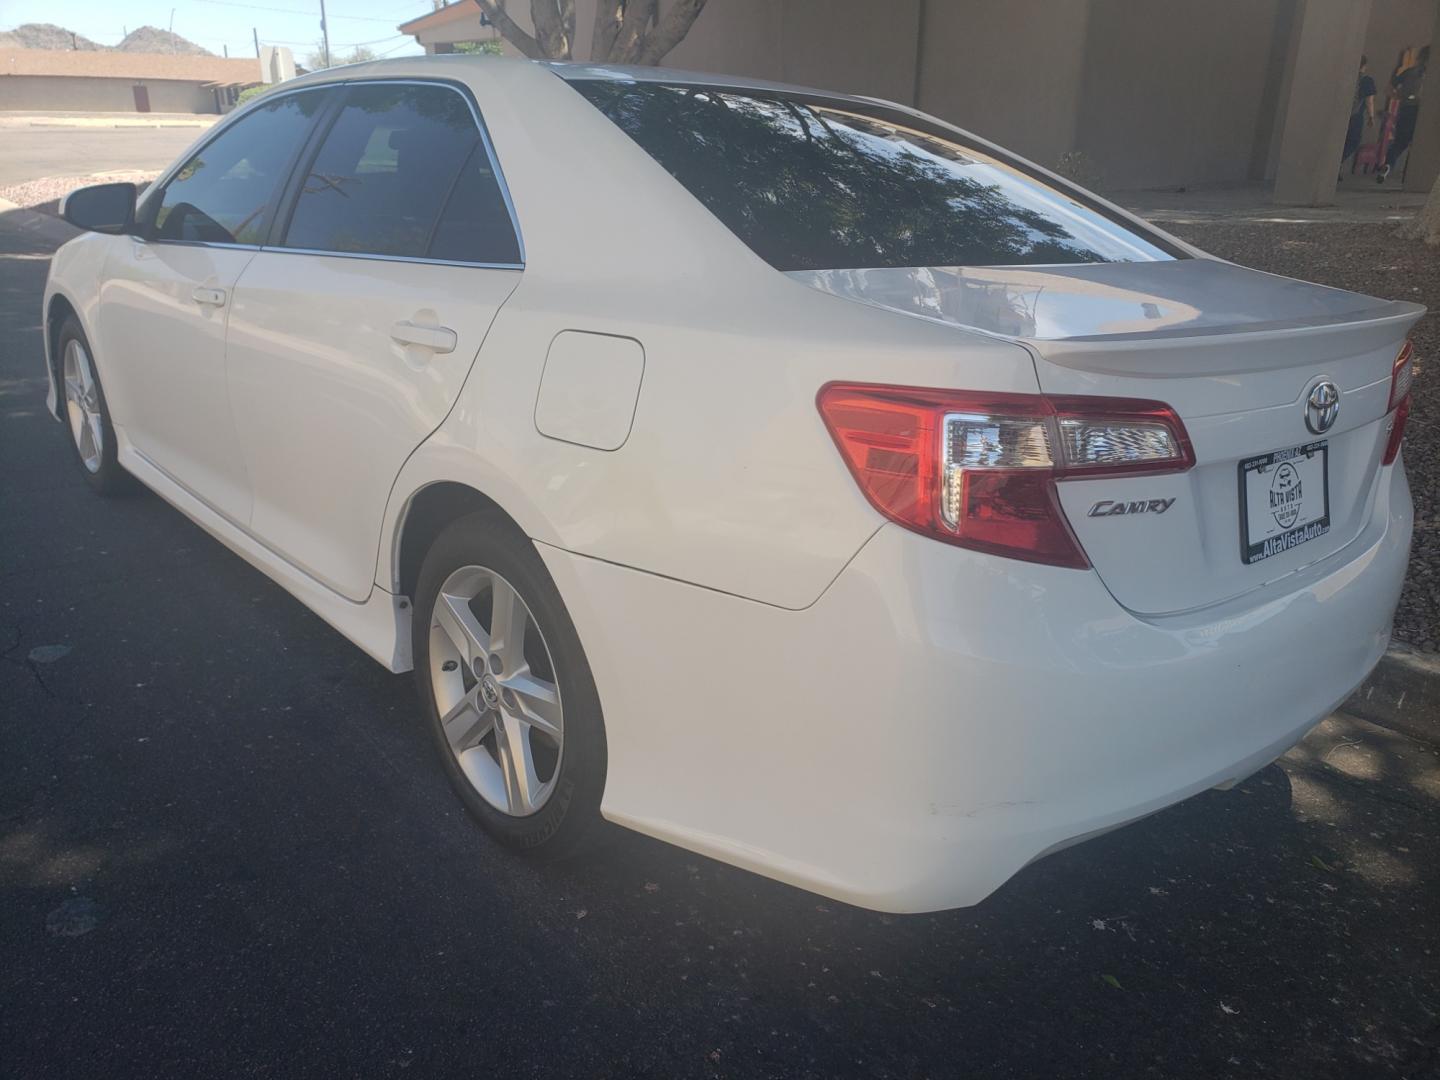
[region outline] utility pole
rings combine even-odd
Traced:
[[[331,56],[324,0],[320,0],[320,4],[321,20],[320,25],[322,30],[324,63],[328,69],[331,65]]]
[[[260,45],[258,39],[258,30],[252,27],[252,35],[254,39],[254,44],[257,60],[261,57]]]
[[[224,58],[228,58],[228,44],[222,45],[223,54]]]

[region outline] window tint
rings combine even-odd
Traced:
[[[153,234],[160,239],[222,243],[261,244],[266,236],[268,207],[324,98],[324,90],[285,95],[236,121],[184,164],[164,190],[154,219]]]
[[[440,86],[374,84],[353,86],[322,144],[303,185],[283,243],[287,248],[480,262],[518,263],[518,248],[509,215],[469,105],[459,92]]]
[[[1171,258],[1171,253],[1102,212],[983,150],[915,129],[916,120],[884,109],[847,105],[761,91],[578,79],[573,84],[762,258],[781,270],[1139,261]]]

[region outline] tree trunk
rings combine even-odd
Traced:
[[[591,62],[655,65],[683,39],[705,7],[706,0],[668,0],[662,11],[659,0],[598,0],[590,58]],[[504,0],[473,0],[504,38],[525,56],[534,59],[571,59],[574,41],[575,13],[574,0],[530,0],[531,23],[535,33],[527,33],[506,13]]]
[[[1422,240],[1431,245],[1440,245],[1440,180],[1436,181],[1424,206],[1412,224],[1405,231],[1409,235]]]

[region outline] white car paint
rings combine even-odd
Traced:
[[[922,292],[886,273],[836,283],[782,274],[760,259],[615,126],[544,65],[435,56],[354,66],[297,80],[294,87],[368,78],[456,80],[473,94],[503,171],[523,239],[524,270],[251,249],[227,252],[87,234],[56,253],[45,299],[71,303],[88,333],[119,431],[120,463],[395,672],[409,669],[409,611],[401,552],[409,508],[432,484],[465,484],[497,503],[536,543],[578,628],[604,705],[610,768],[601,812],[619,823],[843,900],[910,912],[977,902],[1032,858],[1266,765],[1350,692],[1383,651],[1406,562],[1412,519],[1402,464],[1381,467],[1390,361],[1421,309],[1335,296],[1314,325],[1239,325],[1228,308],[1201,302],[1242,272],[1201,256],[1174,263],[1111,264],[1109,277],[1067,268],[984,269],[992,287],[1076,292],[1105,325],[1030,333],[912,302]],[[1095,569],[1049,567],[950,546],[887,523],[856,486],[815,407],[818,388],[835,381],[1020,393],[1080,393],[1165,399],[1186,423],[1200,463],[1187,474],[1063,482],[1061,501]],[[1244,567],[1235,555],[1235,460],[1301,441],[1304,385],[1322,372],[1345,394],[1335,460],[1338,522],[1329,541]],[[1246,295],[1261,309],[1285,296],[1323,312],[1326,290],[1256,275]],[[1175,498],[1165,515],[1110,522],[1085,516],[1096,499]],[[159,285],[133,280],[145,259],[172,275]],[[222,289],[226,303],[193,305],[190,289]],[[573,338],[635,345],[572,351]]]

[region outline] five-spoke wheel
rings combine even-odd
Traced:
[[[572,847],[598,817],[606,764],[604,728],[596,689],[576,630],[536,547],[515,524],[497,513],[475,512],[459,518],[438,533],[423,561],[416,584],[412,642],[418,690],[430,712],[432,733],[449,779],[464,803],[489,832],[508,847],[556,855]]]
[[[493,569],[474,565],[456,569],[442,583],[431,612],[429,668],[441,724],[448,744],[463,772],[488,804],[508,814],[522,816],[537,812],[551,795],[564,750],[564,715],[551,652],[527,605],[511,583]]]

